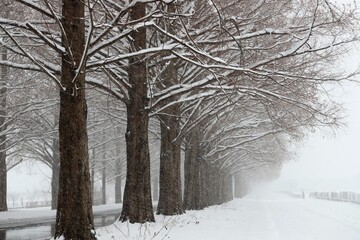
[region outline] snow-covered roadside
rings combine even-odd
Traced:
[[[6,212],[0,212],[0,229],[10,228],[23,226],[33,224],[50,223],[55,221],[56,210],[51,210],[50,207],[43,207],[41,208],[34,208],[14,209],[10,209]],[[109,214],[120,213],[121,209],[121,204],[106,204],[108,205],[93,206],[94,216],[106,215]]]
[[[327,240],[360,240],[360,206],[355,204],[312,199],[294,199],[286,195],[277,193],[254,193],[242,199],[238,199],[222,205],[212,207],[199,211],[189,211],[184,215],[170,217],[156,216],[156,223],[136,224],[123,223],[117,222],[110,226],[97,229],[97,236],[99,240],[141,239],[154,240],[166,239],[181,240],[185,239],[190,240],[206,239],[211,240],[227,239],[260,240],[308,240],[312,239]]]

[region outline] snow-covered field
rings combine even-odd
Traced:
[[[201,211],[189,211],[184,215],[170,217],[156,216],[157,223],[137,224],[131,224],[118,222],[106,227],[96,229],[98,240],[116,240],[127,239],[140,240],[161,239],[184,240],[197,240],[201,239],[212,240],[233,240],[237,239],[246,240],[360,240],[360,205],[348,203],[311,199],[294,199],[285,194],[266,192],[262,191],[251,194],[242,199],[237,199],[225,204],[208,208]],[[36,216],[44,216],[46,211],[52,214],[49,210],[43,209],[37,210],[18,210],[17,214],[23,213],[23,218],[29,215],[28,220]],[[4,219],[5,213],[0,213],[0,223],[15,221],[16,217]],[[25,239],[37,239],[35,234],[33,238]],[[102,208],[112,208],[103,206]]]
[[[189,211],[184,215],[172,217],[156,216],[156,223],[142,225],[138,224],[116,223],[110,226],[98,229],[97,234],[99,240],[136,239],[150,239],[197,240],[201,239],[212,240],[226,239],[261,240],[360,240],[360,205],[355,204],[311,199],[294,199],[286,195],[278,193],[263,193],[254,193],[242,199],[238,199],[223,205],[211,207],[201,211]]]

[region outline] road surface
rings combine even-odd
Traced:
[[[273,240],[360,240],[360,205],[355,204],[322,200],[308,199],[294,199],[282,194],[267,194],[262,193],[258,194],[253,194],[249,196],[242,201],[242,207],[239,208],[239,215],[246,216],[239,225],[239,236],[245,236],[241,239],[252,240],[261,240],[259,239]]]

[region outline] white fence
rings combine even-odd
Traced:
[[[15,201],[17,202],[13,201],[9,202],[9,200],[7,204],[9,208],[29,208],[44,207],[51,206],[51,201]]]
[[[360,195],[359,193],[349,192],[311,192],[309,195],[310,198],[314,198],[328,200],[345,202],[349,202],[353,203],[360,204]]]
[[[302,199],[306,198],[305,197],[305,193],[303,192],[299,193],[291,192],[281,192],[293,198]]]

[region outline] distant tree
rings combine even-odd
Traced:
[[[18,150],[27,156],[24,158],[42,162],[51,169],[52,173],[51,178],[51,208],[56,210],[58,201],[59,179],[60,166],[59,147],[58,127],[59,123],[59,99],[54,96],[51,92],[55,93],[57,92],[54,87],[50,85],[48,89],[44,88],[42,90],[47,93],[42,99],[48,103],[42,108],[34,110],[31,115],[29,115],[30,118],[28,122],[23,123],[23,127],[32,130],[32,137],[26,136],[25,134],[24,138],[28,138],[23,141],[21,149]]]
[[[102,189],[110,182],[114,182],[115,192],[115,203],[122,203],[122,180],[125,176],[126,152],[125,134],[126,122],[125,106],[112,97],[105,94],[97,92],[96,89],[88,89],[89,116],[88,117],[89,145],[90,153],[90,167],[92,170],[92,185],[97,181],[101,181]],[[94,203],[99,203],[99,196],[93,195]],[[101,195],[101,202],[104,199],[105,191]]]
[[[6,102],[7,86],[6,88],[7,80],[7,67],[2,65],[0,67],[0,134],[1,132],[0,139],[0,211],[7,211],[7,175],[6,152],[6,132],[5,134],[6,126]],[[4,47],[0,47],[1,60],[7,60],[7,51]]]

